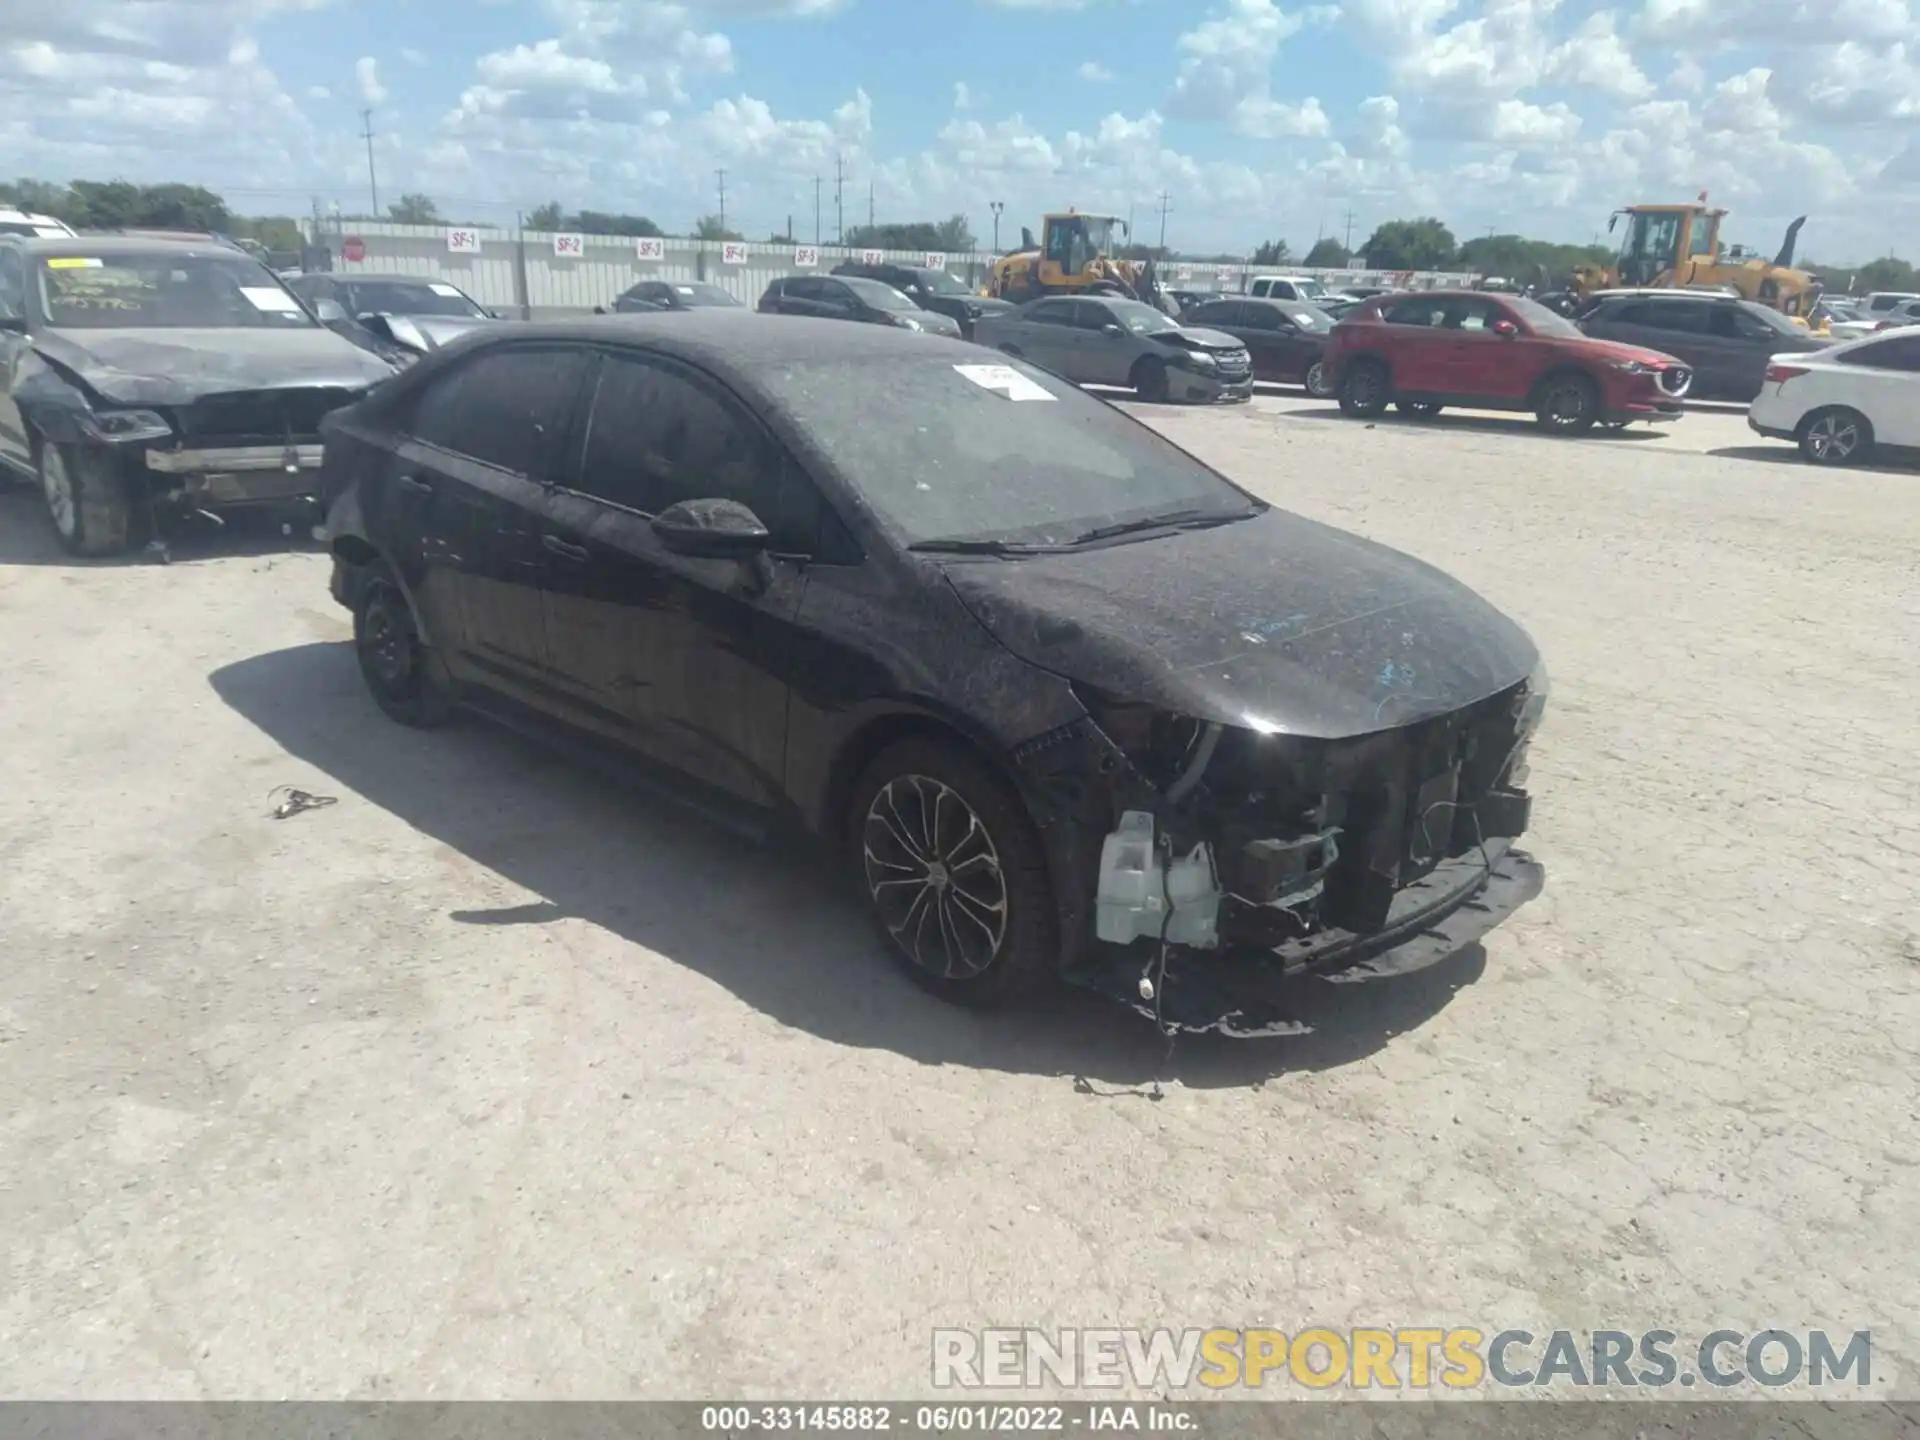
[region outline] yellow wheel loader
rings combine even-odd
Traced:
[[[1726,210],[1708,207],[1704,192],[1696,204],[1632,205],[1613,213],[1608,230],[1614,232],[1623,216],[1628,220],[1612,266],[1582,266],[1574,272],[1569,289],[1583,297],[1598,289],[1629,287],[1684,288],[1728,287],[1805,325],[1822,293],[1818,277],[1791,267],[1796,241],[1806,217],[1794,219],[1776,256],[1770,261],[1732,245],[1723,254],[1720,231]]]
[[[1161,305],[1160,291],[1153,262],[1116,259],[1111,253],[1116,229],[1124,240],[1128,234],[1127,221],[1114,216],[1069,212],[1044,215],[1041,237],[1037,243],[1030,228],[1023,227],[1021,249],[994,261],[982,291],[983,295],[1018,303],[1054,294],[1116,294]]]

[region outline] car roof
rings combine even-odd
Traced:
[[[669,321],[656,313],[612,314],[567,320],[527,322],[480,331],[480,345],[548,340],[633,346],[701,366],[725,377],[745,377],[760,369],[801,363],[823,364],[881,356],[898,357],[919,354],[963,360],[980,355],[976,347],[928,332],[818,318],[767,315],[743,307],[731,309],[695,309]]]
[[[252,259],[245,251],[212,237],[203,240],[169,239],[124,235],[79,235],[52,237],[0,237],[29,255],[62,256],[82,255],[99,257],[161,254],[188,255],[218,252],[224,255]]]

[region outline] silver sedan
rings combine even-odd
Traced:
[[[1130,386],[1144,399],[1207,402],[1250,399],[1253,367],[1243,341],[1220,331],[1185,327],[1150,305],[1121,297],[1055,297],[1035,300],[1009,313],[981,317],[975,325],[974,341],[1026,359],[1076,383]]]

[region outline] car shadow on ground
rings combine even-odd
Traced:
[[[1298,409],[1282,412],[1287,420],[1340,421],[1351,424],[1388,425],[1398,428],[1429,428],[1499,432],[1528,432],[1544,434],[1533,415],[1516,412],[1469,412],[1446,410],[1437,415],[1421,418],[1405,415],[1391,409],[1367,422],[1348,416],[1335,405],[1322,408]],[[1576,437],[1549,437],[1620,442],[1644,442],[1665,438],[1666,429],[1637,423],[1623,429],[1611,430],[1597,426]]]
[[[1805,460],[1797,445],[1786,442],[1721,447],[1705,452],[1713,456],[1771,463],[1789,463],[1799,465],[1811,471],[1864,471],[1911,476],[1920,470],[1920,453],[1910,457],[1877,454],[1868,460],[1843,467],[1821,467]]]
[[[314,552],[321,548],[310,536],[315,519],[299,510],[230,511],[221,523],[194,516],[177,523],[167,532],[169,564],[183,564],[226,558]],[[38,491],[29,486],[0,487],[0,565],[95,567],[157,564],[157,559],[140,548],[116,557],[79,558],[66,551],[55,534]]]
[[[384,718],[367,697],[349,644],[315,643],[261,655],[215,671],[209,681],[221,699],[340,791],[343,806],[361,798],[540,898],[500,908],[476,907],[452,911],[456,924],[535,926],[574,916],[695,970],[779,1022],[842,1045],[889,1050],[920,1062],[1073,1078],[1084,1094],[1149,1094],[1156,1080],[1204,1087],[1253,1085],[1288,1072],[1350,1064],[1428,1021],[1482,974],[1486,957],[1477,940],[1511,908],[1474,920],[1409,973],[1393,973],[1393,956],[1335,977],[1287,981],[1276,998],[1303,1033],[1244,1040],[1184,1035],[1172,1049],[1147,1020],[1097,995],[1064,987],[1019,1010],[978,1015],[926,996],[898,971],[852,895],[812,844],[777,841],[751,848],[712,822],[474,719],[432,732],[409,731]],[[1537,894],[1543,878],[1535,867],[1518,904]]]

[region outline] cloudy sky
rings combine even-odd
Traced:
[[[1463,237],[1494,229],[1585,241],[1620,203],[1710,196],[1734,212],[1730,238],[1772,248],[1787,219],[1808,213],[1801,252],[1834,261],[1920,247],[1920,0],[1422,0],[958,0],[8,0],[0,47],[0,176],[195,181],[220,190],[244,213],[304,211],[312,194],[364,208],[368,181],[360,111],[371,106],[381,198],[423,189],[459,218],[497,220],[544,202],[647,214],[672,230],[718,208],[716,170],[725,169],[729,221],[758,238],[787,224],[812,239],[817,175],[830,240],[836,155],[844,169],[845,221],[884,220],[967,214],[984,239],[998,199],[1012,228],[1052,206],[1132,210],[1143,238],[1156,238],[1165,193],[1169,244],[1240,249],[1279,233],[1299,248],[1352,222],[1357,241],[1380,219],[1436,212]]]

